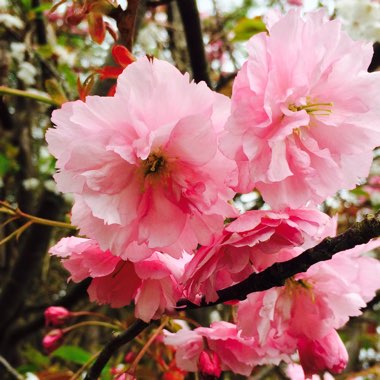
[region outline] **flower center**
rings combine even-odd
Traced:
[[[167,162],[166,162],[165,158],[161,152],[154,152],[149,155],[147,159],[142,162],[142,166],[144,175],[145,177],[149,175],[155,174],[159,174],[163,172],[167,166]]]
[[[299,111],[304,110],[309,114],[311,114],[315,116],[329,116],[332,112],[333,103],[331,102],[325,102],[327,103],[319,102],[314,102],[309,98],[307,98],[307,101],[305,105],[301,105],[291,104],[288,107],[289,110],[294,112],[298,112]]]

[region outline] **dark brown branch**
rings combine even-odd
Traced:
[[[224,289],[218,291],[219,299],[211,303],[206,303],[204,299],[198,306],[185,299],[178,301],[177,306],[182,310],[210,306],[233,300],[244,300],[250,293],[267,290],[274,287],[283,286],[287,279],[299,273],[305,272],[313,265],[322,261],[330,260],[334,254],[368,242],[372,239],[380,236],[380,211],[375,215],[369,215],[361,222],[356,223],[350,228],[343,233],[333,238],[328,237],[316,246],[305,251],[300,255],[288,261],[274,264],[262,272],[253,274],[243,281],[228,288]]]
[[[187,45],[192,69],[193,77],[196,82],[204,81],[211,89],[211,84],[208,72],[208,67],[205,52],[199,14],[195,0],[176,0],[184,28]]]
[[[117,24],[118,29],[120,34],[120,43],[127,47],[131,52],[135,35],[136,24],[137,14],[139,6],[139,0],[129,0],[127,10],[118,13],[116,18]]]
[[[37,12],[35,18],[35,25],[36,31],[37,41],[39,45],[46,45],[47,43],[46,28],[45,29],[44,17],[42,12]],[[32,6],[33,8],[37,8],[41,5],[39,0],[32,0]]]
[[[373,72],[377,70],[380,66],[380,43],[378,42],[376,42],[373,46],[374,52],[370,65],[368,69],[369,72]]]
[[[149,1],[150,0],[146,1],[146,6],[149,7],[155,7],[163,5],[167,5],[171,3],[174,0],[153,0]]]
[[[127,330],[121,333],[114,338],[105,346],[85,377],[85,380],[94,380],[98,379],[103,369],[111,357],[120,347],[129,342],[139,335],[149,324],[139,319],[137,319]]]

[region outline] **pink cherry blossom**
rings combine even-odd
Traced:
[[[221,362],[222,368],[224,370],[228,370],[241,375],[249,376],[256,365],[262,364],[262,360],[263,358],[257,350],[257,346],[252,338],[242,337],[235,324],[222,321],[212,323],[209,328],[199,327],[195,330],[206,339],[208,347],[217,354]],[[270,351],[264,356],[271,356]],[[276,363],[279,364],[280,361],[277,357]]]
[[[202,365],[201,356],[206,348],[214,354],[220,361],[221,369],[231,371],[238,374],[249,376],[255,366],[267,363],[279,364],[281,360],[286,360],[289,358],[275,350],[269,350],[265,351],[260,349],[253,338],[249,337],[243,337],[235,324],[222,321],[212,323],[210,327],[200,327],[192,330],[183,329],[174,334],[167,332],[164,340],[165,344],[176,347],[176,362],[179,368],[189,371],[196,371],[201,370]]]
[[[82,234],[97,240],[104,251],[108,249],[117,256],[135,261],[149,257],[149,248],[156,248],[179,257],[183,248],[190,251],[199,244],[209,244],[213,234],[223,229],[224,217],[237,215],[228,202],[235,193],[226,186],[227,178],[231,178],[235,165],[217,150],[218,137],[229,114],[229,99],[210,90],[205,83],[190,83],[188,74],[183,75],[173,66],[166,62],[155,59],[142,58],[129,65],[119,77],[115,97],[88,96],[85,103],[81,101],[65,103],[61,109],[54,111],[52,118],[55,128],[49,129],[46,136],[50,151],[57,159],[58,172],[55,176],[59,190],[74,193],[75,203],[72,213],[72,221],[79,226]],[[136,248],[141,256],[136,257]]]
[[[286,0],[289,2],[287,3],[291,5],[302,6],[303,4],[303,0]]]
[[[301,246],[305,248],[315,245],[329,220],[327,215],[315,210],[305,208],[296,210],[287,209],[280,212],[259,210],[246,212],[226,227],[222,235],[215,239],[212,245],[203,247],[197,252],[186,268],[183,280],[186,282],[187,296],[195,301],[199,294],[205,295],[207,301],[214,301],[218,298],[216,291],[229,286],[244,279],[254,272],[260,271],[278,261],[283,261],[292,258],[294,252],[286,249]]]
[[[204,342],[202,336],[198,334],[197,329],[193,330],[186,329],[184,328],[175,333],[176,334],[165,331],[164,343],[170,346],[174,346],[176,349],[175,359],[178,367],[179,368],[186,371],[196,372],[198,369],[199,357],[204,348]]]
[[[334,374],[342,372],[346,366],[348,361],[348,353],[343,343],[335,330],[332,330],[320,340],[312,340],[305,338],[298,339],[298,349],[300,360],[300,362],[307,377],[327,370]]]
[[[341,188],[354,188],[359,178],[367,176],[372,158],[372,149],[380,144],[380,99],[378,92],[380,81],[380,73],[368,73],[367,68],[372,58],[372,47],[368,44],[353,41],[343,32],[339,20],[329,21],[323,11],[301,15],[300,10],[293,10],[271,25],[268,32],[255,35],[248,42],[249,58],[238,74],[234,84],[232,98],[232,113],[226,126],[226,131],[221,140],[221,149],[224,154],[237,162],[239,170],[239,181],[236,191],[249,193],[255,185],[272,207],[299,207],[311,201],[318,203]]]
[[[102,251],[97,243],[90,239],[71,237],[62,239],[49,251],[54,255],[61,257],[63,265],[70,273],[72,281],[79,282],[88,277],[92,278],[88,291],[91,301],[96,301],[101,304],[109,304],[113,307],[123,307],[135,301],[135,316],[145,321],[159,318],[164,312],[173,310],[177,302],[182,295],[182,288],[179,283],[182,277],[185,264],[189,261],[191,256],[185,253],[178,259],[166,254],[151,250],[151,256],[136,263],[116,257],[108,251]]]

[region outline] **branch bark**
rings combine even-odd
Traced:
[[[128,329],[111,340],[103,349],[85,377],[85,380],[94,380],[98,379],[103,369],[113,354],[122,346],[127,343],[131,341],[141,333],[149,324],[139,319],[137,319]]]
[[[120,42],[125,46],[131,51],[132,51],[133,42],[134,40],[136,23],[138,7],[139,7],[139,0],[128,0],[128,6],[126,10],[118,13],[116,21],[117,21],[117,25],[120,35]]]
[[[211,89],[211,83],[208,72],[208,67],[205,52],[199,14],[195,0],[177,0],[178,8],[182,19],[190,60],[194,81],[197,82],[204,81]]]

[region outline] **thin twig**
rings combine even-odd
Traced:
[[[131,372],[134,373],[136,369],[138,364],[147,351],[150,346],[154,341],[169,321],[169,317],[165,316],[163,321],[160,325],[145,344],[139,353],[136,357],[131,366],[130,369]]]
[[[96,380],[100,377],[101,372],[111,357],[120,347],[134,339],[137,335],[141,333],[150,324],[138,319],[128,328],[128,329],[118,335],[107,343],[90,369],[85,378],[85,380]]]
[[[45,103],[56,106],[60,106],[60,104],[51,98],[46,97],[44,96],[29,92],[21,90],[11,88],[3,86],[0,86],[0,94],[19,96],[22,97],[36,100],[37,101]]]
[[[8,361],[2,356],[0,354],[0,362],[6,370],[18,380],[22,380],[26,379],[22,375],[18,373],[16,369],[12,367]]]

